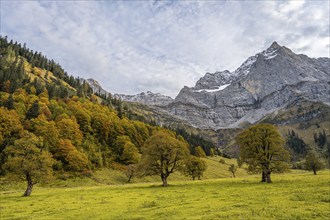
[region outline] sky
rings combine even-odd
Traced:
[[[92,78],[98,81],[104,89],[112,93],[135,94],[148,91],[156,92],[175,97],[183,86],[194,86],[197,80],[208,72],[228,70],[233,71],[237,68],[249,57],[268,48],[274,40],[298,53],[302,53],[312,57],[329,57],[330,43],[329,24],[330,8],[330,0],[315,1],[180,1],[25,1],[1,0],[1,35],[27,45],[32,50],[40,52],[59,63],[71,75],[87,79]]]

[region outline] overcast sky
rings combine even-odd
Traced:
[[[145,91],[158,92],[175,97],[184,85],[193,86],[205,73],[226,70],[234,70],[249,57],[269,47],[274,40],[298,53],[303,53],[312,57],[329,57],[329,0],[308,2],[300,1],[281,2],[267,1],[123,1],[1,1],[1,35],[25,44],[31,49],[39,51],[59,63],[70,75],[96,79],[107,90],[113,93],[135,94]]]

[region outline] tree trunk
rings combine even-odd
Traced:
[[[192,180],[195,180],[195,176],[192,176]]]
[[[235,172],[231,173],[233,174],[233,178],[237,177],[235,176]]]
[[[167,181],[167,176],[165,174],[161,174],[162,181],[163,183],[163,187],[167,187],[168,186]]]
[[[127,180],[128,184],[131,180],[133,176],[134,175],[129,175],[129,179]]]
[[[314,175],[318,175],[317,174],[316,170],[313,170]]]
[[[266,182],[267,177],[266,179],[266,174],[263,170],[262,174],[262,178],[261,182]]]
[[[266,174],[266,181],[267,183],[271,183],[272,182],[271,179],[271,175],[270,177],[271,173],[269,170]]]
[[[30,196],[32,192],[33,184],[32,179],[29,173],[27,173],[26,176],[27,184],[27,188],[24,194],[22,195],[25,196]]]

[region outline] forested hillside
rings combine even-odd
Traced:
[[[29,50],[25,46],[1,37],[0,42],[0,137],[1,175],[4,175],[14,167],[18,155],[51,167],[51,171],[56,173],[58,178],[79,175],[88,175],[96,169],[104,167],[116,168],[136,163],[141,156],[141,148],[147,139],[159,131],[163,131],[175,138],[185,142],[181,135],[188,141],[191,153],[201,142],[209,155],[214,152],[210,143],[197,136],[191,135],[181,130],[176,132],[157,126],[155,122],[149,122],[145,117],[135,114],[129,110],[129,106],[125,105],[119,100],[94,94],[88,84],[82,79],[71,76],[63,70],[61,66],[40,53]]]

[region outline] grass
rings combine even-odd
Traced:
[[[51,186],[56,187],[68,187],[89,186],[93,186],[101,184],[112,185],[118,185],[127,184],[127,178],[124,173],[118,170],[103,169],[101,170],[95,171],[92,179],[84,178],[69,179],[65,181],[56,181],[51,184]],[[202,178],[203,180],[232,177],[232,174],[228,170],[230,164],[237,164],[236,159],[230,159],[217,156],[211,157],[203,158],[207,165],[207,169],[204,174]],[[134,183],[147,183],[160,182],[160,176],[148,176],[146,177],[134,177],[131,182]],[[179,172],[177,172],[170,175],[168,181],[170,183],[174,181],[188,181],[192,178],[181,175]],[[242,168],[238,168],[236,175],[238,177],[243,177],[247,176],[246,171]],[[220,159],[225,160],[225,164],[218,163]],[[8,187],[4,186],[2,188],[8,189]]]
[[[315,176],[310,172],[296,172],[272,176],[274,182],[270,184],[259,183],[260,176],[249,176],[238,178],[229,178],[195,181],[173,181],[169,187],[165,188],[160,186],[160,182],[154,183],[138,183],[112,186],[106,185],[87,187],[64,188],[36,187],[31,197],[22,197],[22,189],[2,191],[0,195],[1,202],[0,211],[2,220],[9,219],[330,219],[330,182],[329,169]]]

